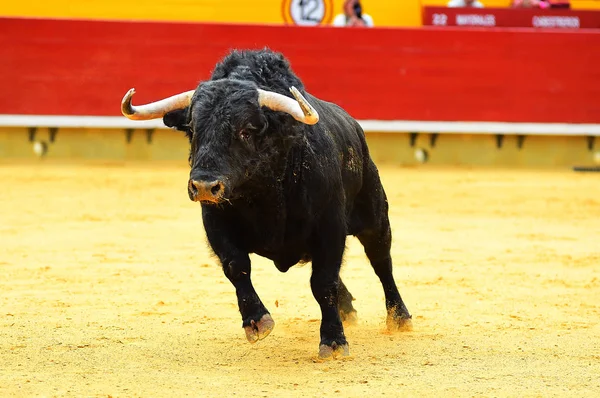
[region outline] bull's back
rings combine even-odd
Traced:
[[[317,100],[320,119],[323,123],[321,127],[326,134],[330,134],[335,146],[334,152],[340,158],[339,171],[345,195],[346,217],[348,235],[356,235],[368,229],[376,229],[380,227],[381,222],[387,218],[388,207],[386,195],[380,180],[378,169],[370,156],[364,132],[358,122],[337,105]]]
[[[332,147],[330,152],[323,154],[327,156],[335,157],[336,163],[336,171],[340,176],[342,188],[345,194],[346,205],[348,210],[351,210],[353,200],[361,189],[363,184],[363,179],[365,164],[365,159],[368,159],[368,153],[364,133],[359,124],[342,108],[335,104],[319,100],[314,97],[310,96],[320,116],[320,122],[315,126],[319,126],[320,132],[330,139]]]

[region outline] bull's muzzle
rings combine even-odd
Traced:
[[[218,180],[210,181],[199,181],[190,179],[188,185],[188,193],[191,200],[194,201],[208,203],[218,203],[224,200],[225,186],[223,182]]]

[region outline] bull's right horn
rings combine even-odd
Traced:
[[[264,106],[276,111],[286,112],[299,121],[306,124],[313,125],[319,121],[319,116],[317,112],[313,107],[302,95],[299,90],[292,86],[290,91],[296,100],[275,92],[258,89],[259,97],[259,105]]]
[[[195,91],[193,90],[181,93],[158,101],[143,105],[137,106],[132,106],[131,101],[132,97],[135,93],[135,89],[131,88],[125,95],[121,104],[121,111],[124,116],[132,120],[145,120],[161,118],[167,113],[176,110],[185,108],[190,105],[192,97]]]

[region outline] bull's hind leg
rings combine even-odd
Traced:
[[[356,200],[353,218],[355,227],[353,232],[363,245],[365,252],[382,284],[384,290],[387,310],[387,323],[389,328],[396,329],[411,329],[411,316],[402,299],[395,283],[392,271],[392,262],[390,252],[392,238],[388,214],[388,204],[385,192],[381,184],[378,172],[374,164],[370,161],[365,167],[365,177],[363,187]]]
[[[383,287],[385,296],[387,313],[387,325],[389,329],[396,330],[410,330],[412,327],[411,316],[402,299],[394,279],[392,269],[392,262],[390,253],[391,243],[391,232],[388,219],[386,215],[379,230],[366,230],[357,235],[358,238],[364,247],[366,253],[376,274],[379,278]]]
[[[349,291],[340,278],[339,284],[338,295],[338,308],[340,315],[341,320],[347,324],[352,325],[357,324],[357,313],[353,306],[352,302],[354,299]]]

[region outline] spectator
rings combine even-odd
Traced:
[[[544,0],[513,0],[512,7],[517,8],[536,8],[545,9],[550,8],[550,3]]]
[[[513,0],[512,7],[517,8],[538,8],[542,9],[557,8],[570,8],[570,0]]]
[[[484,6],[480,1],[476,0],[450,0],[447,5],[447,7],[467,7],[480,8],[484,8]]]
[[[372,17],[368,14],[362,12],[362,6],[359,0],[345,0],[343,7],[344,13],[338,15],[334,18],[333,22],[333,26],[345,26],[349,27],[354,26],[373,27],[374,26]]]

